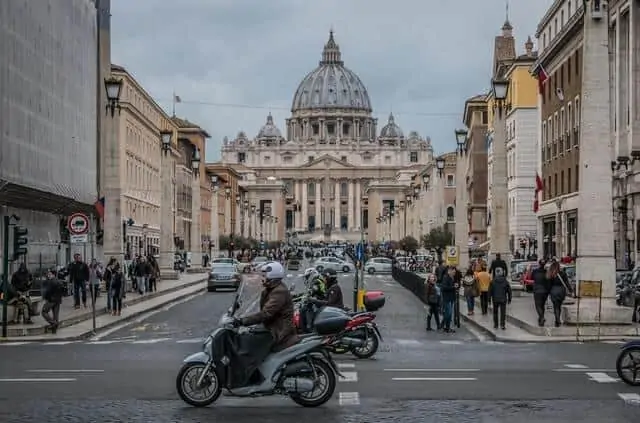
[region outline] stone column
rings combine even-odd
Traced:
[[[106,119],[106,126],[109,133],[107,137],[108,141],[106,158],[105,163],[105,182],[103,192],[105,198],[104,237],[104,256],[108,261],[111,257],[115,257],[120,264],[124,263],[123,217],[122,202],[122,189],[123,185],[121,168],[122,156],[122,150],[120,147],[120,138],[118,133],[120,116],[117,112],[113,117],[108,116]],[[87,261],[87,256],[82,258]]]
[[[506,127],[505,121],[506,115],[506,111],[497,107],[495,110],[494,123],[493,152],[491,188],[491,208],[492,212],[491,231],[491,253],[495,258],[495,254],[500,254],[505,261],[510,262],[509,234],[508,198],[507,175]]]
[[[349,181],[348,186],[348,231],[355,231],[355,223],[354,201],[355,197],[354,190],[355,192],[355,187],[353,182]]]
[[[611,105],[609,93],[607,9],[604,9],[604,18],[596,19],[593,15],[595,2],[591,0],[586,3],[583,34],[582,87],[580,134],[581,152],[580,162],[578,204],[578,224],[583,225],[578,231],[577,281],[602,281],[603,297],[609,299],[615,298],[615,266],[613,236],[612,185],[610,164],[611,158],[611,146],[601,141],[609,138],[612,129],[609,119],[603,119]],[[630,312],[625,312],[611,301],[610,308],[603,319],[613,322],[624,316],[625,323],[629,322]],[[589,318],[581,310],[581,320]],[[596,314],[598,306],[593,306]]]
[[[343,125],[343,120],[342,118],[338,118],[337,120],[336,137],[338,142],[340,142],[342,137]]]
[[[225,235],[229,236],[232,232],[232,222],[231,203],[232,199],[225,193],[224,203],[225,217],[224,222],[225,220]]]
[[[353,134],[355,139],[359,139],[360,137],[360,131],[359,124],[360,126],[360,121],[359,119],[355,119],[354,122]]]
[[[335,181],[334,196],[334,227],[336,230],[340,230],[341,200],[340,202],[341,196],[341,191],[340,193],[341,184],[340,180]]]
[[[467,152],[461,152],[457,154],[456,172],[455,179],[456,193],[455,218],[455,242],[459,249],[459,266],[461,270],[467,269],[469,262],[468,231],[467,207],[466,200],[464,179],[466,156]]]
[[[325,122],[323,118],[320,118],[319,121],[319,138],[321,139],[325,139],[326,131],[325,126]]]
[[[299,226],[304,232],[308,231],[308,215],[309,217],[308,210],[308,188],[307,184],[304,179],[301,183],[301,214]]]
[[[174,223],[173,202],[174,198],[173,187],[173,182],[174,160],[169,151],[166,155],[162,152],[161,163],[161,204],[160,211],[161,215],[160,230],[159,264],[161,275],[161,279],[168,280],[173,280],[178,279],[178,273],[173,269],[174,263],[175,250],[174,237]]]
[[[322,228],[322,201],[321,188],[321,184],[319,180],[314,180],[315,188],[315,229],[318,229]]]
[[[200,178],[198,174],[194,172],[192,180],[192,209],[191,214],[192,218],[190,235],[191,241],[190,250],[192,254],[192,267],[202,267],[202,254],[201,247],[202,243],[201,238],[201,218],[200,220],[201,205]]]
[[[356,201],[355,212],[355,222],[356,230],[362,230],[363,225],[362,218],[362,189],[360,180],[356,180],[355,185],[354,201]]]
[[[234,215],[235,216],[234,221],[234,225],[233,230],[234,234],[239,235],[241,235],[240,225],[241,221],[241,201],[240,203],[236,202],[235,198],[233,199],[235,208]]]
[[[211,226],[210,237],[213,242],[212,254],[212,258],[218,256],[219,250],[219,210],[218,193],[218,189],[219,188],[215,187],[212,192],[211,209]]]

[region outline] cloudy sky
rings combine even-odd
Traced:
[[[405,133],[414,130],[431,138],[438,154],[452,149],[455,145],[453,130],[460,126],[464,100],[489,88],[493,42],[505,19],[505,0],[451,0],[442,2],[433,0],[305,0],[112,0],[112,62],[125,66],[162,106],[170,113],[173,91],[184,101],[176,106],[177,114],[201,125],[213,136],[207,146],[207,161],[217,160],[223,136],[233,138],[240,129],[255,137],[270,110],[280,128],[289,115],[293,95],[301,79],[317,66],[329,29],[333,27],[346,66],[356,72],[367,86],[380,127],[385,123],[391,110]],[[509,15],[514,28],[518,50],[522,51],[527,35],[533,35],[538,22],[553,0],[510,0]]]

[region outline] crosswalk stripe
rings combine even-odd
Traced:
[[[167,341],[171,339],[172,338],[159,338],[155,339],[139,340],[138,340],[130,342],[133,344],[153,344]]]
[[[177,344],[191,344],[202,343],[203,341],[204,340],[197,338],[193,338],[195,339],[184,339],[176,341]]]

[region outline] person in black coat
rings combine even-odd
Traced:
[[[508,271],[506,262],[501,258],[501,254],[500,253],[496,253],[496,257],[495,258],[491,263],[489,273],[491,274],[492,278],[496,278],[496,273],[495,273],[497,269],[501,269],[503,270],[503,274],[505,277],[508,275]]]
[[[561,316],[562,306],[567,295],[573,295],[573,294],[569,280],[565,272],[561,270],[559,263],[556,261],[552,261],[549,266],[546,272],[546,279],[549,286],[549,293],[553,306],[555,321],[555,327],[560,327],[561,323]]]
[[[534,304],[538,317],[538,326],[543,327],[545,323],[545,313],[546,303],[549,296],[550,288],[550,284],[546,277],[545,262],[541,259],[537,268],[532,271],[533,287],[533,294]]]
[[[49,271],[46,276],[46,279],[43,285],[44,290],[43,294],[44,303],[41,310],[41,316],[50,324],[45,330],[55,334],[59,325],[59,315],[61,303],[66,290],[62,281],[56,278],[53,272]]]
[[[451,327],[454,308],[454,304],[456,299],[456,292],[459,286],[455,281],[457,269],[452,266],[447,271],[442,278],[442,281],[440,285],[443,312],[442,321],[442,325],[444,332],[456,332]]]
[[[506,329],[506,305],[511,303],[512,299],[512,292],[510,284],[505,275],[502,268],[499,267],[495,269],[495,275],[489,287],[489,296],[491,299],[493,306],[493,312],[494,328],[497,329],[499,325],[502,330]]]

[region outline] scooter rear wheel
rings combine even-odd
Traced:
[[[324,379],[322,382],[316,381],[316,383],[324,383],[324,388],[319,393],[314,395],[315,391],[303,393],[290,394],[290,398],[296,403],[304,407],[317,407],[324,404],[330,400],[334,393],[337,385],[336,374],[332,367],[323,359],[313,357],[311,360],[311,364],[319,379]]]
[[[204,378],[203,382],[205,386],[201,387],[196,386],[197,381],[207,366],[203,363],[187,363],[182,366],[176,378],[176,388],[181,399],[186,403],[195,407],[205,407],[215,402],[221,394],[221,388],[218,376],[214,368],[210,368],[209,372]],[[195,398],[193,393],[207,389],[205,395],[201,398]]]
[[[632,349],[625,350],[620,353],[616,361],[616,370],[618,375],[622,381],[631,386],[640,386],[640,348],[630,348]],[[625,365],[625,359],[628,359],[628,364]],[[634,368],[636,373],[634,376]]]
[[[367,333],[366,344],[360,347],[352,347],[351,352],[354,356],[360,359],[367,359],[373,357],[379,349],[379,340],[376,334],[373,329],[367,327]]]

